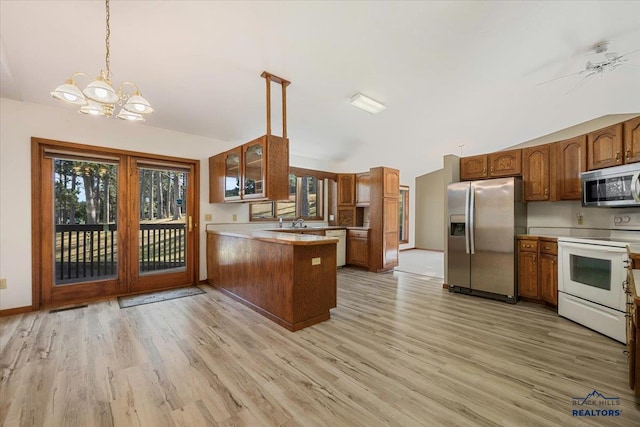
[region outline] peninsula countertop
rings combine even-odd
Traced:
[[[243,233],[244,232],[237,232],[219,231],[207,230],[207,233],[211,233],[219,235],[243,238],[256,240],[279,244],[292,245],[320,245],[332,243],[337,243],[338,239],[333,237],[329,237],[307,234],[300,234],[288,232],[268,231],[262,230]]]

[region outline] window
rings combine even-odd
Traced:
[[[409,187],[405,186],[400,186],[399,211],[399,243],[408,243],[409,239]]]
[[[289,200],[250,203],[250,221],[275,221],[282,217],[285,220],[293,220],[298,218],[302,218],[306,220],[323,220],[323,180],[312,176],[297,176],[291,173],[289,176]]]

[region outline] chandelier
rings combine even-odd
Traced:
[[[76,77],[81,76],[92,78],[88,74],[80,72],[74,72],[66,82],[55,89],[51,94],[54,98],[80,106],[79,112],[84,114],[111,117],[117,105],[122,108],[116,116],[121,119],[133,121],[145,121],[143,114],[148,114],[154,111],[147,100],[143,98],[136,84],[127,81],[121,84],[116,91],[111,84],[110,58],[110,15],[109,0],[105,0],[106,10],[106,54],[105,58],[106,70],[101,70],[99,75],[82,92],[76,85]],[[132,93],[125,92],[125,88],[129,88]]]

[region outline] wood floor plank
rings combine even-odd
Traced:
[[[515,305],[450,293],[442,288],[440,279],[402,273],[375,274],[347,267],[338,271],[338,302],[331,319],[293,334],[214,289],[206,288],[206,294],[119,310],[115,298],[93,303],[85,308],[55,313],[43,311],[1,318],[0,357],[0,424],[4,426],[316,426],[507,426],[640,425],[640,410],[628,385],[625,346],[565,319],[543,306],[522,302]],[[620,399],[620,417],[572,417],[572,398],[586,395],[594,390]]]

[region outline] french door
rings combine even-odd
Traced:
[[[32,138],[33,246],[34,306],[70,303],[95,298],[182,286],[195,283],[198,260],[196,252],[198,238],[193,219],[198,210],[197,201],[198,161],[153,155],[143,156],[137,153]]]
[[[129,270],[130,276],[130,291],[135,292],[169,287],[173,284],[193,283],[194,266],[186,261],[195,257],[195,248],[191,241],[193,234],[193,208],[195,200],[191,184],[194,174],[193,166],[185,164],[154,161],[143,158],[131,158],[130,163],[131,177],[130,210],[135,226],[130,229],[137,231],[133,232]]]

